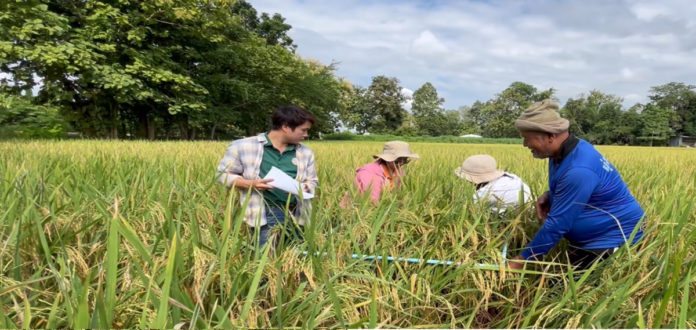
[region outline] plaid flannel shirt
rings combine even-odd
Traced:
[[[233,141],[228,147],[223,158],[220,162],[217,171],[219,182],[229,188],[234,187],[236,179],[241,178],[248,180],[260,179],[259,174],[263,156],[263,147],[267,142],[264,133],[255,136]],[[303,144],[298,144],[296,148],[296,159],[293,159],[293,164],[297,165],[297,175],[295,179],[300,182],[302,187],[314,193],[318,182],[313,151]],[[245,211],[244,220],[250,227],[262,226],[267,223],[262,193],[256,190],[244,189],[239,189],[240,200],[242,207],[248,196],[249,200]],[[298,199],[296,214],[296,220],[298,224],[303,225],[309,223],[311,212],[311,199],[302,200]]]

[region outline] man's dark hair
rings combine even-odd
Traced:
[[[280,130],[284,124],[293,130],[306,122],[308,122],[314,125],[316,121],[316,117],[310,113],[298,106],[292,105],[285,106],[281,106],[276,109],[272,117],[272,121],[271,130]]]

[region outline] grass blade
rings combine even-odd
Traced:
[[[162,293],[160,299],[160,303],[157,315],[152,326],[153,328],[162,329],[166,327],[168,314],[169,310],[168,306],[171,284],[174,276],[174,272],[176,257],[178,240],[178,236],[175,232],[171,244],[164,276],[165,276],[165,281],[162,289]]]

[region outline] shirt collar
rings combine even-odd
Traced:
[[[566,140],[561,144],[559,155],[557,158],[553,158],[553,162],[556,164],[559,164],[572,152],[579,142],[579,139],[572,134],[570,134]]]
[[[268,136],[268,132],[263,133],[263,135],[265,139],[264,147],[273,147],[272,143],[269,137]],[[290,144],[286,147],[285,151],[292,151],[296,149],[296,145],[292,144]]]

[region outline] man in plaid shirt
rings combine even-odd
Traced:
[[[246,204],[244,220],[251,228],[259,247],[265,246],[272,228],[278,226],[294,236],[301,237],[301,228],[309,222],[311,209],[310,199],[303,200],[296,196],[272,187],[268,183],[273,179],[262,179],[274,166],[299,181],[303,191],[314,194],[318,181],[316,172],[314,154],[308,147],[300,143],[308,136],[308,131],[316,121],[314,116],[298,106],[283,106],[276,109],[272,118],[272,126],[270,131],[259,135],[233,141],[228,147],[218,167],[218,181],[229,188],[238,189],[242,208]],[[286,221],[286,213],[293,221]]]

